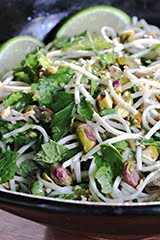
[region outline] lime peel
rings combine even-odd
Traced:
[[[61,26],[57,32],[56,36],[59,38],[63,36],[68,36],[70,37],[76,34],[79,34],[87,30],[87,31],[92,32],[96,32],[100,33],[101,28],[104,26],[108,26],[114,28],[116,32],[120,31],[122,29],[128,24],[131,22],[131,19],[126,13],[119,9],[111,6],[102,5],[99,5],[95,6],[89,7],[79,11],[76,13],[68,17],[65,23]]]
[[[34,50],[38,47],[44,47],[44,45],[42,42],[35,38],[30,36],[19,36],[17,37],[11,38],[11,39],[4,43],[0,49],[0,76],[4,75],[7,71],[11,70],[19,65],[24,58],[25,60],[26,55],[28,54]]]

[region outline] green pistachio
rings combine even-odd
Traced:
[[[113,104],[113,100],[112,99],[106,90],[103,91],[103,92],[99,94],[96,100],[96,102],[100,110],[106,109],[108,108],[112,108]]]
[[[136,39],[136,35],[134,30],[130,29],[132,30],[127,30],[123,32],[120,36],[120,42],[123,43],[134,41]]]
[[[76,134],[79,141],[84,151],[84,152],[88,152],[91,149],[96,145],[96,138],[93,130],[89,125],[85,124],[82,124],[78,126],[76,130]]]

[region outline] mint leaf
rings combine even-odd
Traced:
[[[77,112],[80,116],[86,120],[91,120],[92,118],[93,112],[94,112],[92,108],[92,104],[91,106],[90,102],[87,101],[83,99],[82,101],[81,99],[81,101],[77,108]]]
[[[50,108],[55,113],[63,109],[69,105],[69,104],[74,102],[74,95],[73,93],[69,93],[64,91],[60,91],[56,93],[53,97],[53,103],[51,103]]]
[[[38,168],[34,161],[32,160],[27,160],[23,162],[19,165],[17,166],[16,167],[16,173],[21,176],[25,178],[29,177],[33,177],[38,169]]]
[[[51,140],[50,141],[44,144],[42,144],[42,148],[41,149],[36,155],[34,159],[35,161],[39,162],[43,162],[51,164],[57,162],[61,162],[62,160],[66,154],[68,150],[68,148],[67,148],[62,145],[60,145],[55,142]]]
[[[104,166],[103,166],[99,168],[95,174],[95,178],[99,184],[100,184],[102,193],[107,194],[111,193],[112,189],[113,181],[113,174],[111,169],[109,165],[107,166],[108,165]]]
[[[76,104],[72,103],[65,108],[55,114],[53,119],[52,122],[52,127],[53,137],[55,141],[57,141],[59,140],[69,132],[71,127],[72,122],[74,114],[74,109],[75,105]]]
[[[122,174],[123,163],[123,159],[122,156],[119,152],[113,145],[109,144],[103,144],[105,145],[101,145],[101,149],[103,160],[104,161],[108,164],[107,165],[109,164],[113,172],[113,174],[116,178],[116,176],[121,176]]]
[[[13,179],[15,174],[16,168],[16,158],[18,157],[18,153],[13,152],[9,150],[2,150],[0,154],[0,183],[4,183],[8,181]]]
[[[36,181],[33,185],[31,191],[33,195],[41,196],[45,196],[44,189],[43,190],[43,185],[40,181]]]

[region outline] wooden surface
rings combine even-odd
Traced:
[[[53,240],[92,240],[90,239],[99,240],[103,240],[105,239],[103,238],[99,238],[95,237],[95,238],[88,237],[83,235],[83,233],[79,234],[71,232],[69,233],[64,232],[60,232],[59,230],[52,229],[47,227],[40,224],[35,223],[25,219],[21,218],[0,210],[0,240]],[[140,236],[134,236],[126,237],[128,236],[123,237],[123,236],[120,237],[108,236],[108,238],[104,238],[107,240],[110,239],[114,240],[114,239],[118,240],[122,239],[123,240],[133,239],[133,240],[137,239],[154,240],[160,240],[160,235],[155,237],[149,236],[144,236],[146,237]]]

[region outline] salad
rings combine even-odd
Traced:
[[[160,162],[159,158],[160,140],[160,48],[160,30],[155,26],[150,25],[144,20],[139,20],[134,16],[131,23],[125,26],[123,30],[119,31],[107,26],[103,26],[99,34],[94,34],[86,31],[71,37],[63,36],[55,39],[46,46],[38,48],[26,56],[19,67],[13,69],[5,74],[2,78],[0,84],[0,188],[46,197],[87,201],[94,201],[110,203],[160,201]]]

